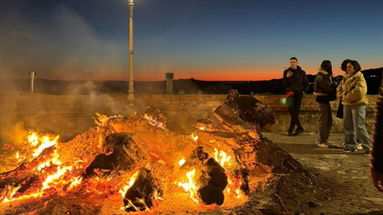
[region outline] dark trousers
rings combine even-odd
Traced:
[[[328,144],[327,143],[331,130],[332,124],[332,116],[331,107],[329,103],[319,103],[319,111],[318,130],[320,143]]]
[[[290,126],[288,131],[291,133],[293,132],[295,126],[297,126],[298,129],[303,129],[303,128],[299,119],[300,108],[303,94],[299,93],[295,93],[290,99],[291,99],[291,103],[290,101],[289,104],[288,108],[291,118]]]

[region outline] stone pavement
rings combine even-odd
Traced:
[[[272,133],[264,132],[262,135],[271,140],[283,149],[287,151],[295,158],[306,168],[319,173],[334,183],[330,185],[334,193],[332,198],[320,204],[318,208],[313,208],[312,214],[370,214],[368,215],[377,214],[383,215],[383,193],[377,191],[373,185],[369,173],[369,155],[365,155],[359,152],[349,153],[345,153],[341,148],[343,140],[343,134],[339,133],[332,133],[330,137],[330,143],[340,148],[322,149],[315,146],[317,134],[307,132],[299,136],[290,137],[285,133]]]

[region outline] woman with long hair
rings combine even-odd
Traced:
[[[319,106],[318,132],[319,136],[319,142],[316,146],[323,148],[328,148],[328,139],[331,131],[332,123],[332,113],[331,109],[330,102],[336,100],[336,86],[333,80],[332,65],[329,60],[324,60],[321,64],[319,71],[316,76],[314,87],[314,95]]]
[[[342,102],[344,106],[343,114],[344,120],[344,127],[345,137],[344,142],[345,146],[344,151],[347,152],[353,152],[357,150],[363,150],[367,153],[370,153],[370,140],[366,125],[365,119],[366,115],[366,107],[368,103],[367,94],[367,84],[365,79],[361,71],[361,66],[356,60],[352,60],[347,64],[346,73],[343,78],[337,89],[338,97],[342,99]]]

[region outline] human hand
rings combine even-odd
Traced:
[[[285,98],[287,98],[294,95],[296,93],[293,91],[289,91],[285,94]]]
[[[379,191],[383,192],[383,173],[377,173],[372,167],[371,169],[371,177],[374,185]]]

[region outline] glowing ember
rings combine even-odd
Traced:
[[[215,160],[219,162],[219,164],[223,167],[225,167],[225,164],[228,163],[230,165],[231,156],[228,156],[226,152],[222,151],[217,150],[219,149],[214,148],[214,156]]]
[[[198,131],[187,136],[182,136],[181,141],[198,142],[198,149],[205,147],[205,141],[210,141],[206,148],[208,153],[202,150],[200,159],[199,150],[195,150],[192,155],[179,154],[178,148],[164,148],[157,153],[153,147],[148,153],[151,164],[149,169],[143,168],[139,162],[131,168],[140,168],[140,170],[126,173],[121,171],[107,178],[87,177],[85,167],[90,161],[87,156],[80,155],[87,162],[77,163],[73,157],[66,159],[73,150],[67,151],[65,146],[60,150],[59,136],[40,135],[36,132],[30,132],[28,138],[29,150],[22,150],[10,155],[20,161],[27,160],[26,166],[27,179],[21,182],[17,181],[4,188],[0,194],[0,203],[9,202],[32,198],[48,198],[52,195],[66,195],[70,191],[75,194],[79,193],[100,194],[114,195],[118,191],[124,199],[124,210],[128,212],[133,211],[146,211],[157,207],[157,200],[162,200],[164,192],[160,183],[174,182],[174,185],[165,184],[166,191],[177,191],[176,196],[181,192],[186,200],[190,197],[195,203],[216,204],[212,207],[223,204],[223,193],[229,200],[246,197],[240,187],[247,190],[247,178],[243,180],[239,166],[236,162],[234,151],[229,149],[230,145],[221,140],[207,140],[207,134],[202,134]],[[146,120],[153,126],[164,128],[166,124],[146,114],[144,122],[148,127]],[[97,120],[100,125],[108,127],[116,124],[111,124],[108,117],[99,114]],[[108,168],[97,168],[93,171],[100,176],[108,173]],[[100,135],[103,139],[107,138],[98,133],[87,136],[93,142]],[[128,176],[124,181],[120,182],[120,174]],[[211,169],[219,172],[215,175],[209,173]],[[205,195],[213,195],[213,198],[206,200]],[[213,183],[220,184],[218,188],[209,185]],[[205,126],[198,129],[204,131]],[[171,171],[178,167],[179,171]],[[64,152],[60,158],[59,152]],[[184,149],[191,150],[191,146]],[[173,155],[166,151],[173,151]],[[222,199],[222,203],[219,202],[218,198]],[[172,160],[179,157],[178,161]],[[20,171],[20,175],[25,173]],[[160,168],[168,168],[163,170]]]
[[[111,119],[123,117],[121,115],[117,115],[109,116],[98,113],[96,113],[96,117],[94,117],[94,121],[97,126],[103,127],[107,126],[109,120]]]
[[[242,193],[243,193],[241,189],[238,188],[235,190],[236,198],[241,198],[242,197]]]
[[[64,190],[68,191],[73,189],[77,186],[82,182],[82,177],[71,177],[70,172],[75,169],[83,168],[82,161],[78,161],[72,166],[61,166],[62,162],[59,160],[59,156],[57,152],[57,145],[59,135],[52,139],[48,135],[40,137],[36,132],[31,132],[27,139],[29,144],[35,148],[33,155],[34,158],[38,157],[45,149],[50,147],[55,146],[54,151],[49,155],[48,159],[43,160],[33,169],[36,175],[42,182],[40,187],[34,190],[32,194],[22,195],[15,197],[14,196],[18,191],[21,185],[9,186],[6,190],[5,194],[0,194],[0,202],[5,203],[19,200],[24,199],[40,197],[44,196],[48,190],[56,191],[60,193]],[[16,157],[19,161],[25,159],[21,157],[19,152],[17,152]]]
[[[52,140],[47,136],[45,136],[39,139],[39,140],[41,143],[38,148],[34,151],[33,156],[36,157],[45,149],[55,145],[57,144],[57,139],[58,141],[59,136],[57,136],[53,139]]]
[[[181,159],[178,163],[180,167],[184,165],[186,162],[186,160],[185,159]]]
[[[25,158],[25,156],[23,157],[21,157],[19,152],[17,151],[15,155],[15,157],[18,162],[22,162]]]
[[[242,178],[240,177],[238,178],[234,176],[229,174],[228,177],[228,185],[225,190],[225,192],[229,195],[233,196],[238,199],[239,199],[245,196],[243,192],[240,188],[242,185]],[[228,154],[224,151],[214,148],[214,156],[215,160],[219,162],[219,163],[222,167],[229,166],[232,164],[231,160],[232,156],[226,155]]]
[[[189,136],[195,141],[196,141],[200,138],[194,133],[193,133]]]
[[[64,168],[59,167],[56,173],[53,174],[47,177],[43,183],[43,187],[42,190],[44,190],[48,189],[52,187],[51,185],[54,184],[58,184],[59,182],[54,183],[56,182],[54,181],[59,181],[59,180],[67,171],[72,170],[72,166],[68,166],[70,167],[62,167]]]
[[[74,177],[76,178],[72,178],[72,181],[70,185],[69,185],[67,189],[68,191],[73,190],[76,186],[80,185],[82,181],[82,177]]]
[[[39,142],[39,138],[36,132],[30,132],[30,134],[27,138],[29,143],[33,146],[37,146]]]
[[[233,176],[229,176],[228,180],[228,184],[225,190],[226,193],[230,196],[232,196],[238,199],[244,198],[245,196],[244,192],[242,191],[240,187],[242,186],[242,178],[237,178]]]
[[[11,201],[12,198],[16,193],[21,186],[21,185],[19,186],[14,188],[10,186],[6,186],[6,192],[3,192],[3,195],[1,196],[0,197],[1,202],[3,203]]]
[[[186,173],[187,179],[188,181],[184,183],[180,182],[178,182],[178,186],[183,188],[185,191],[189,193],[190,198],[194,201],[198,203],[199,202],[197,198],[197,193],[198,189],[194,181],[195,181],[195,179],[196,169],[193,169],[193,170]]]
[[[144,119],[146,119],[149,123],[151,125],[155,127],[162,128],[160,129],[165,129],[166,127],[166,125],[162,122],[157,121],[155,118],[150,115],[146,114],[144,114]]]

